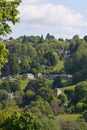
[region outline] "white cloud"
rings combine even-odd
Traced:
[[[26,5],[29,4],[38,4],[40,2],[41,4],[41,0],[22,0],[22,4]]]
[[[26,30],[26,29],[33,33],[33,31],[38,34],[41,32],[44,33],[49,33],[47,32],[57,35],[57,34],[72,35],[77,33],[80,34],[81,32],[81,27],[85,26],[86,24],[82,15],[82,14],[75,12],[69,8],[65,7],[66,6],[59,5],[45,4],[47,3],[41,4],[41,0],[24,0],[20,7],[19,8],[20,12],[20,16],[21,20],[20,27],[21,27]]]

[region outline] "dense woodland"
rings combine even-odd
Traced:
[[[3,39],[3,35],[4,36],[8,35],[12,31],[9,23],[15,24],[15,23],[19,22],[19,18],[17,17],[19,12],[17,9],[21,2],[21,0],[1,0],[0,3],[0,130],[87,130],[87,68],[87,36],[80,38],[77,34],[71,39],[63,39],[61,38],[57,39],[52,35],[48,33],[46,37],[40,36],[21,36],[16,39],[12,37],[8,39]]]
[[[2,123],[1,127],[6,130],[14,126],[14,130],[15,130],[16,126],[19,130],[39,130],[39,129],[43,130],[47,129],[48,130],[87,130],[87,122],[86,124],[87,118],[87,69],[86,71],[87,63],[87,36],[81,39],[77,34],[71,39],[65,39],[65,40],[61,38],[57,39],[52,35],[48,33],[45,38],[43,36],[21,36],[16,39],[11,37],[6,40],[1,39],[6,45],[8,52],[7,56],[8,62],[4,66],[1,71],[2,75],[2,82],[0,85],[0,118],[0,122]],[[66,78],[59,76],[54,77],[56,78],[51,79],[43,78],[43,75],[72,75],[71,78]],[[60,88],[61,92],[60,94],[56,95],[56,88]],[[27,74],[31,74],[35,77],[32,79],[27,77]],[[36,125],[34,129],[33,127],[34,123]],[[27,118],[30,116],[31,120]]]

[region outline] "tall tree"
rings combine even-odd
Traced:
[[[17,8],[21,2],[21,0],[1,0],[0,3],[0,36],[4,36],[12,32],[10,25],[10,23],[15,24],[17,22],[19,22],[19,18],[17,16],[19,12]],[[0,70],[3,66],[7,61],[6,58],[7,51],[8,52],[5,46],[1,40],[0,42]]]
[[[6,55],[8,52],[9,51],[5,48],[5,44],[3,44],[0,40],[0,71],[1,69],[6,62],[7,62]]]

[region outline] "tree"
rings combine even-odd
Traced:
[[[47,101],[43,99],[39,96],[37,94],[36,100],[31,102],[30,107],[31,108],[35,107],[39,108],[42,114],[46,116],[53,115],[52,109],[50,105]]]
[[[21,2],[21,0],[1,0],[0,3],[0,35],[6,35],[12,31],[10,26],[9,23],[12,22],[10,23],[15,24],[17,22],[19,22],[19,18],[17,16],[19,12],[17,9],[17,8]]]
[[[49,32],[46,36],[46,40],[54,40],[56,38],[52,35],[50,35]]]
[[[30,58],[27,56],[23,56],[21,59],[20,68],[21,66],[21,72],[22,74],[25,73],[29,72],[30,66]]]
[[[23,114],[17,113],[15,113],[9,117],[3,122],[5,123],[2,123],[0,127],[5,129],[2,130],[40,130],[41,126],[39,121],[37,117],[33,114],[32,113],[27,111],[28,112],[21,113]]]
[[[66,73],[74,73],[78,71],[82,71],[82,70],[87,68],[87,44],[83,41],[82,40],[78,48],[71,57],[71,58],[65,61],[65,67]],[[72,48],[73,50],[73,47]]]
[[[62,118],[61,120],[61,118],[57,121],[59,121],[60,127],[61,130],[81,130],[78,124],[75,120],[73,120]],[[84,130],[84,129],[83,128],[83,130]]]
[[[60,130],[59,123],[58,124],[57,120],[48,118],[43,116],[41,119],[42,125],[42,129],[40,130]]]
[[[20,71],[20,68],[16,55],[12,54],[11,53],[8,57],[8,65],[10,69],[10,74],[17,74],[18,73],[19,75]]]
[[[43,43],[44,41],[43,35],[42,34],[39,40],[39,43]]]
[[[58,96],[59,102],[60,100],[60,105],[67,105],[67,100],[68,102],[67,96],[63,93],[62,93]]]
[[[53,82],[52,87],[53,89],[57,88],[61,88],[63,85],[61,81],[61,78],[60,77],[56,77]]]
[[[45,80],[43,79],[36,79],[38,80],[33,80],[29,81],[29,82],[26,87],[24,91],[27,92],[29,90],[33,90],[31,91],[36,92],[43,87],[47,88],[47,85]]]
[[[85,110],[82,115],[86,122],[87,122],[87,110]]]
[[[15,24],[17,22],[19,22],[19,18],[17,16],[19,12],[17,8],[21,2],[21,0],[1,0],[0,3],[0,36],[2,36],[3,34],[3,36],[8,34],[12,31],[10,25],[10,23]],[[3,44],[0,40],[0,70],[7,61],[6,56],[6,55],[8,51],[7,50],[5,46],[5,44]]]
[[[8,92],[5,90],[0,90],[0,103],[2,99],[3,100],[6,99]]]
[[[46,54],[45,52],[44,58],[46,58],[48,62],[48,66],[53,66],[57,64],[58,60],[58,58],[57,53],[54,53],[50,51],[49,50]]]
[[[74,103],[78,103],[80,101],[84,99],[85,100],[86,100],[87,94],[87,82],[85,81],[84,81],[80,83],[75,86],[74,100]]]
[[[3,44],[0,40],[0,70],[7,61],[6,54],[7,56],[8,51],[5,46],[5,44]]]
[[[11,113],[4,110],[0,110],[0,124],[4,122],[3,121],[7,120],[6,119],[7,117],[8,119],[8,117],[10,114]],[[0,128],[0,130],[1,130],[1,129]]]
[[[87,42],[87,35],[85,36],[84,37],[83,39]]]
[[[38,94],[40,96],[44,99],[49,102],[53,99],[54,95],[53,91],[51,91],[53,90],[48,87],[44,87],[46,86],[42,87],[43,88],[39,89]]]

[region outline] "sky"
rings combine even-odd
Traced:
[[[20,23],[18,23],[14,26],[12,26],[12,33],[13,34],[9,35],[15,38],[25,35],[28,36],[33,35],[37,35],[41,36],[43,33],[44,37],[45,37],[47,33],[49,33],[57,38],[70,38],[77,34],[81,37],[85,37],[83,36],[87,35],[87,0],[22,0],[22,2],[18,9],[20,12],[19,16],[20,18]]]

